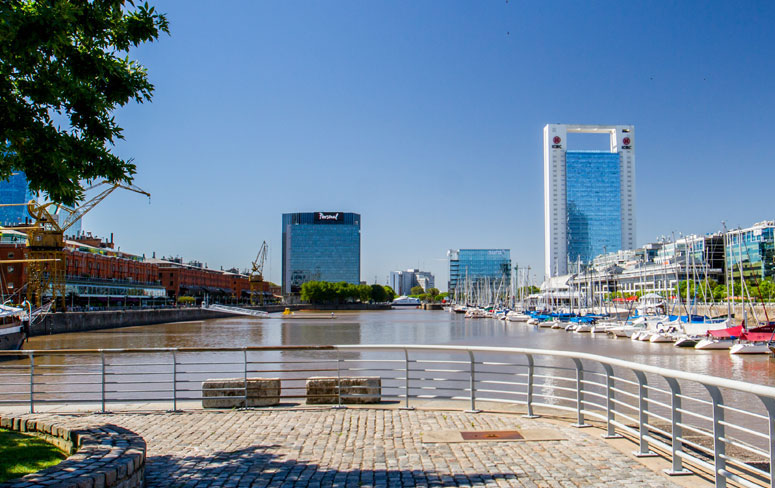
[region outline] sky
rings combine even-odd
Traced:
[[[576,2],[414,0],[408,1],[245,1],[151,0],[170,20],[170,34],[130,52],[147,70],[156,90],[151,103],[129,105],[115,112],[126,138],[114,150],[137,164],[136,184],[152,194],[150,202],[139,194],[117,191],[84,218],[84,229],[104,237],[114,233],[117,245],[127,252],[204,261],[212,268],[248,267],[265,239],[271,248],[264,275],[281,282],[281,213],[305,211],[350,211],[362,214],[361,280],[385,284],[390,270],[417,268],[434,272],[438,289],[446,290],[449,248],[509,248],[513,264],[530,268],[534,283],[543,280],[544,240],[542,130],[547,123],[635,125],[637,244],[644,244],[664,235],[711,232],[775,218],[772,195],[775,167],[769,144],[774,101],[775,3],[710,1]],[[570,149],[605,149],[606,138],[590,136],[569,138]]]

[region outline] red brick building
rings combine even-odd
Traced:
[[[134,255],[116,250],[112,241],[105,241],[89,235],[66,241],[66,292],[68,305],[110,305],[118,303],[134,306],[162,302],[184,296],[190,296],[201,300],[206,295],[216,302],[246,302],[251,298],[248,276],[237,272],[209,269],[198,263],[183,264],[181,259],[157,259]],[[0,263],[0,291],[4,297],[18,303],[25,299],[26,263]],[[14,231],[4,231],[0,244],[0,260],[27,259],[26,234]],[[273,291],[266,283],[262,290],[269,296]]]

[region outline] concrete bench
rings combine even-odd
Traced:
[[[245,402],[245,380],[241,378],[231,378],[229,379],[209,379],[202,383],[202,408],[229,408],[256,407],[278,405],[280,402],[281,386],[279,378],[247,378],[247,402]]]
[[[341,386],[341,404],[358,404],[379,403],[381,399],[381,377],[343,377],[339,379],[335,377],[312,377],[306,380],[306,404],[338,404],[338,386]]]

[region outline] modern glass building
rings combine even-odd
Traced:
[[[597,256],[610,250],[615,251],[620,249],[622,239],[620,177],[620,159],[618,153],[591,151],[566,151],[566,197],[567,219],[567,258],[570,263],[589,263]]]
[[[337,212],[307,212],[282,214],[282,289],[284,294],[299,292],[302,284],[309,281],[347,282],[353,284],[360,284],[360,215],[355,213]]]
[[[22,172],[16,172],[11,175],[8,180],[0,181],[0,204],[23,204],[28,202],[36,196],[30,190],[26,179],[26,175]],[[0,206],[0,225],[8,226],[24,224],[26,220],[30,218],[26,205],[4,207]]]
[[[732,230],[726,234],[726,261],[730,278],[739,282],[741,270],[748,286],[753,286],[766,278],[775,279],[775,221],[766,221],[754,224],[751,228]]]
[[[579,264],[588,265],[597,255],[635,248],[635,178],[634,127],[630,125],[583,125],[549,124],[544,127],[545,262],[546,278],[579,271]],[[609,136],[609,151],[570,151],[567,146],[567,136],[572,133],[587,134],[600,134]]]
[[[455,296],[455,290],[469,292],[476,289],[480,290],[484,287],[494,290],[501,289],[504,293],[510,288],[511,278],[511,270],[510,249],[459,249],[448,251],[449,263],[449,277],[448,290],[451,296]]]

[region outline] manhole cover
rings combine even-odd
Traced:
[[[517,431],[461,431],[460,434],[464,440],[519,440],[525,438]]]

